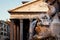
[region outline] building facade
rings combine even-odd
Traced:
[[[20,6],[15,8],[8,11],[10,14],[10,19],[12,23],[11,28],[11,33],[10,31],[11,36],[10,34],[10,40],[28,40],[29,38],[29,34],[30,30],[29,32],[30,28],[30,25],[34,19],[35,20],[37,17],[41,16],[39,15],[44,13],[45,15],[49,9],[47,5],[48,4],[43,1],[39,0],[32,0],[31,2],[27,2],[26,4],[26,2]]]
[[[0,40],[10,40],[10,30],[9,25],[5,22],[4,21],[0,21]]]

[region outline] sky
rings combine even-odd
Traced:
[[[29,0],[0,0],[0,20],[4,20],[5,21],[9,19],[10,17],[10,13],[9,15],[8,10],[13,8],[18,7],[16,6],[23,4],[20,2],[25,1],[31,1]]]

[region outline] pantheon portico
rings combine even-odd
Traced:
[[[10,40],[28,40],[29,36],[29,31],[30,25],[33,19],[34,20],[35,20],[37,16],[38,17],[41,16],[39,15],[43,13],[47,13],[47,12],[49,9],[47,5],[48,4],[40,0],[32,0],[32,1],[22,4],[22,5],[12,9],[8,11],[10,14],[10,19],[12,23],[11,30]]]

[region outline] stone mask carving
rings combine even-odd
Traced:
[[[42,22],[42,25],[49,25],[51,21],[50,22],[50,18],[48,14],[41,14],[39,18]]]

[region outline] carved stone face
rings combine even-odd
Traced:
[[[49,15],[45,14],[41,14],[39,18],[42,22],[43,25],[49,25],[50,21],[49,19],[50,19]]]

